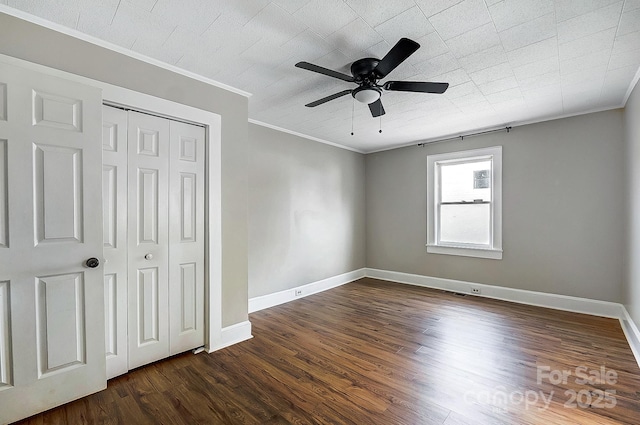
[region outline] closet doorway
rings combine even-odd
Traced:
[[[105,309],[105,343],[107,358],[107,377],[111,378],[143,365],[205,344],[205,127],[139,112],[103,105],[103,214]]]

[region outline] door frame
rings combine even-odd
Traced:
[[[209,353],[229,345],[227,338],[223,339],[222,318],[222,225],[221,215],[222,211],[221,138],[221,116],[211,112],[92,79],[9,56],[0,54],[0,61],[12,65],[18,66],[102,89],[103,104],[130,109],[180,121],[191,123],[205,127],[205,148],[206,152],[205,165],[205,300],[205,349]]]

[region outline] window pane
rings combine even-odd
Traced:
[[[490,204],[475,204],[463,205],[455,204],[453,205],[441,205],[440,226],[440,241],[447,243],[462,243],[484,245],[490,244]]]
[[[485,161],[456,164],[441,164],[441,198],[442,202],[454,202],[480,200],[487,201],[491,201],[491,186],[490,182],[491,174],[491,161],[487,160]]]

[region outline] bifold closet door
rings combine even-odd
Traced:
[[[205,192],[204,146],[205,132],[204,128],[171,120],[170,127],[170,198],[169,213],[170,219],[169,242],[169,283],[170,349],[171,355],[204,345],[204,206]]]
[[[103,110],[103,170],[105,286],[107,375],[113,377],[132,369],[186,350],[204,345],[205,330],[204,309],[204,266],[205,128],[149,115],[105,106]]]
[[[127,244],[127,171],[128,162],[127,123],[127,111],[103,105],[103,135],[102,139],[103,161],[103,240],[105,308],[105,338],[107,378],[111,378],[128,372],[127,334]]]
[[[128,339],[129,355],[128,364],[131,369],[169,356],[168,251],[168,217],[170,121],[150,115],[129,111],[128,116],[128,249],[128,288]]]

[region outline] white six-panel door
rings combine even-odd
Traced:
[[[104,292],[102,267],[90,268],[85,265],[89,257],[102,258],[101,123],[101,92],[97,89],[0,63],[0,422],[10,422],[106,388],[104,337]]]
[[[109,378],[122,374],[128,370],[204,344],[204,163],[205,133],[204,128],[141,113],[103,106],[103,177],[105,282],[105,299],[107,374]]]

